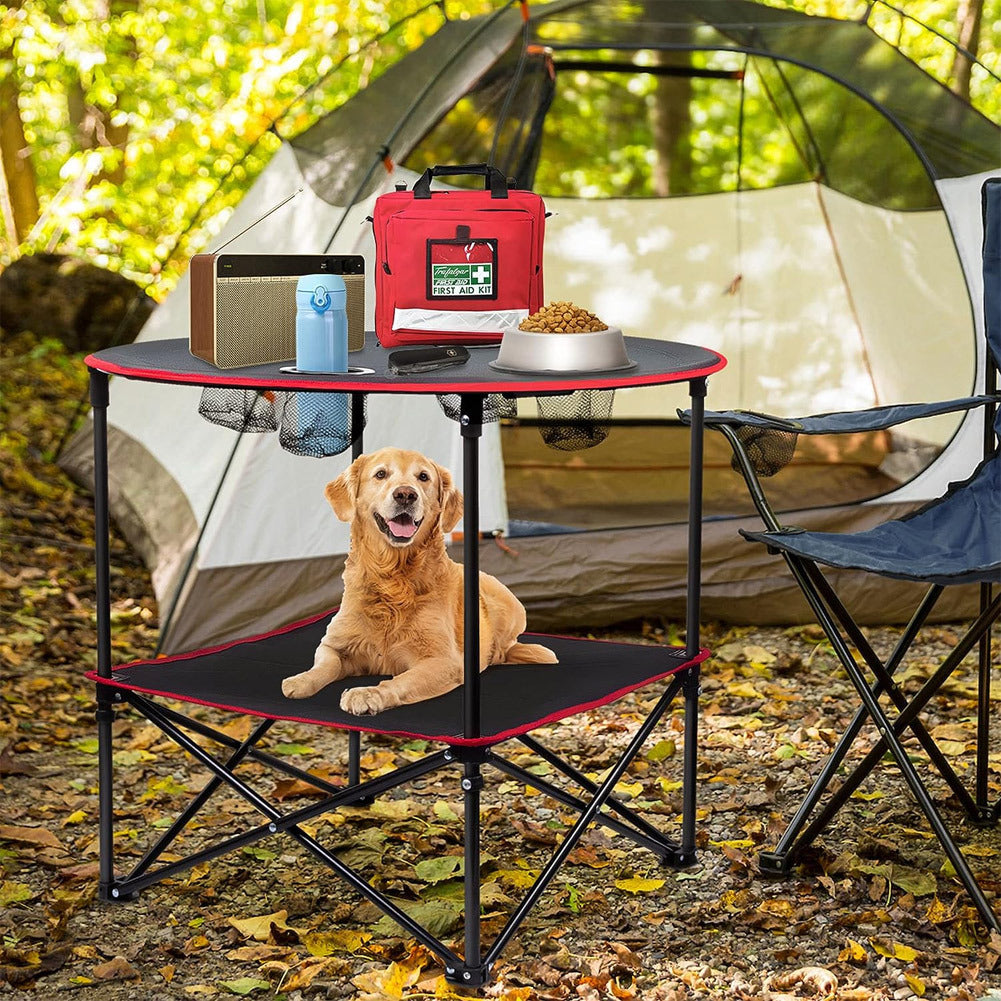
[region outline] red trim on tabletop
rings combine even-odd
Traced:
[[[678,383],[708,377],[724,368],[728,362],[720,353],[713,351],[717,358],[717,363],[702,368],[677,371],[677,378],[667,381],[663,372],[651,373],[646,375],[589,377],[574,373],[571,385],[567,376],[551,381],[536,377],[530,381],[518,382],[511,379],[497,382],[488,380],[466,381],[454,383],[438,382],[391,381],[367,382],[360,378],[343,381],[302,380],[293,376],[279,380],[210,374],[184,373],[152,368],[144,369],[123,366],[89,355],[84,359],[87,366],[107,374],[150,381],[211,387],[226,387],[283,390],[304,390],[398,394],[445,393],[510,393],[529,396],[539,392],[567,392],[580,389],[614,389]]]
[[[690,666],[701,663],[711,655],[709,649],[702,649],[697,657],[673,667],[668,671],[647,678],[590,702],[574,705],[508,730],[474,739],[452,736],[426,734],[415,731],[384,730],[373,726],[355,726],[299,716],[271,713],[199,699],[172,692],[131,685],[114,679],[101,678],[96,672],[87,672],[85,677],[100,684],[136,692],[258,717],[324,726],[329,728],[435,741],[452,746],[485,746],[492,745],[577,714],[603,706],[647,685],[673,675]],[[136,667],[141,663],[159,663],[163,661],[136,662]],[[544,636],[544,634],[523,634],[527,636]]]

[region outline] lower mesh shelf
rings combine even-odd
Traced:
[[[335,682],[309,699],[289,700],[281,694],[281,680],[308,668],[331,614],[326,614],[269,634],[210,649],[151,661],[135,662],[115,669],[111,679],[100,679],[94,671],[86,676],[102,684],[262,717],[293,720],[340,728],[421,738],[453,744],[492,744],[611,701],[652,681],[664,678],[709,656],[705,649],[691,662],[680,648],[546,636],[525,636],[551,648],[561,660],[558,665],[496,665],[481,674],[481,737],[472,741],[463,738],[462,687],[437,698],[367,716],[354,716],[339,709],[340,696],[347,688],[378,683],[380,677],[350,678]]]

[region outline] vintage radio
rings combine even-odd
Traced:
[[[282,255],[218,253],[195,255],[190,264],[190,352],[221,369],[294,360],[296,353],[295,326],[296,309],[295,292],[298,278],[307,274],[325,273],[342,275],[347,291],[347,305],[349,350],[359,350],[364,344],[364,258],[359,255]]]

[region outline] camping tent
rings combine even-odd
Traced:
[[[788,414],[967,395],[984,369],[979,264],[979,184],[1001,164],[1001,130],[926,74],[864,22],[819,18],[746,0],[598,0],[506,6],[479,18],[451,21],[346,103],[280,148],[220,234],[231,252],[360,252],[375,260],[368,217],[375,197],[433,163],[490,161],[543,196],[549,212],[544,270],[547,299],[573,299],[633,334],[701,343],[724,353],[731,364],[710,383],[709,406]],[[336,604],[348,538],[323,501],[322,488],[349,458],[301,459],[282,452],[275,435],[235,435],[197,416],[198,392],[113,381],[109,408],[113,515],[147,559],[166,622],[165,649],[185,649],[263,630]],[[532,628],[606,624],[639,615],[675,615],[684,604],[684,446],[669,418],[684,399],[661,387],[619,393],[608,441],[585,453],[557,453],[541,446],[530,412],[488,429],[481,448],[481,529],[511,537],[506,547],[484,539],[480,566],[507,582],[525,602]],[[916,505],[971,468],[984,434],[977,417],[942,417],[906,432],[835,441],[779,474],[775,483],[787,523],[834,529],[870,526]],[[794,585],[759,547],[740,544],[736,529],[753,523],[735,475],[711,439],[708,453],[703,601],[707,617],[785,622],[798,616]],[[435,403],[371,397],[364,445],[417,447],[451,468],[459,467],[458,434]],[[909,584],[859,582],[851,600],[865,621],[893,621],[906,607]],[[187,335],[188,287],[184,279],[141,332],[140,339]],[[82,434],[64,455],[67,466],[86,478],[90,443]],[[246,228],[300,187],[302,193],[254,227]]]

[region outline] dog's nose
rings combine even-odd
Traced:
[[[414,488],[406,486],[395,489],[393,497],[400,505],[406,505],[413,504],[417,499],[418,494]]]

